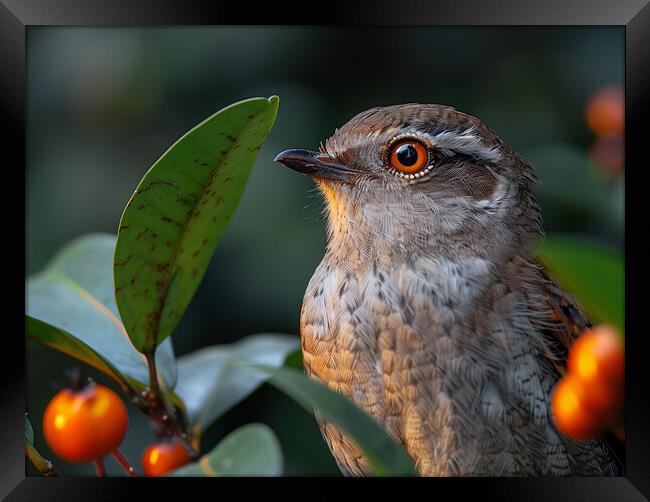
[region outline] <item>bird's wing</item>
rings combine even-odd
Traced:
[[[550,317],[545,322],[546,328],[541,331],[546,338],[549,355],[560,375],[564,374],[570,345],[582,332],[586,328],[593,325],[574,297],[558,286],[543,265],[539,265],[538,269],[540,273],[540,286],[543,294],[547,301],[550,308],[548,312]]]
[[[593,325],[574,297],[562,289],[558,285],[543,265],[539,264],[538,269],[540,276],[540,287],[550,307],[549,312],[548,328],[541,329],[545,338],[547,349],[547,357],[552,361],[560,376],[565,374],[569,348],[572,342],[582,333],[584,329]],[[625,446],[623,440],[610,432],[606,432],[603,437],[621,470],[624,471]]]

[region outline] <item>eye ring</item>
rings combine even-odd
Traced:
[[[427,167],[429,159],[428,149],[427,145],[418,139],[411,137],[397,138],[392,142],[388,146],[385,157],[385,164],[390,170],[394,170],[403,175],[413,175],[420,172]]]

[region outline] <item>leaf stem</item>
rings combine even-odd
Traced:
[[[184,432],[184,428],[179,422],[176,410],[168,404],[159,382],[155,358],[155,348],[154,351],[145,353],[149,374],[149,387],[144,391],[143,396],[147,405],[147,414],[154,422],[158,424],[164,433],[170,435]]]
[[[102,458],[99,458],[94,461],[96,469],[97,475],[99,477],[106,477],[106,472],[104,463]]]
[[[151,397],[152,401],[158,400],[160,395],[160,390],[158,381],[158,377],[155,358],[155,351],[147,352],[145,355],[148,367],[149,377],[149,386],[151,393]]]
[[[26,455],[39,472],[44,476],[49,477],[56,477],[60,476],[58,471],[50,460],[43,458],[37,450],[30,444],[25,444],[25,451]]]
[[[199,437],[197,436],[190,437],[187,433],[181,432],[180,437],[182,441],[188,450],[193,461],[197,461],[200,455],[199,450]]]
[[[120,465],[127,473],[131,477],[137,477],[138,475],[135,469],[123,453],[117,447],[112,453],[112,454],[116,460]]]

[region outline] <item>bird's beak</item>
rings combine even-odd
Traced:
[[[323,153],[299,149],[290,149],[282,152],[275,157],[274,161],[280,162],[286,166],[299,172],[314,177],[336,180],[342,182],[351,182],[360,172],[340,163]]]

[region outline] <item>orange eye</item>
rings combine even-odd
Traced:
[[[426,167],[428,159],[427,149],[425,145],[413,139],[400,141],[391,147],[388,158],[390,166],[401,172],[408,174],[412,174],[417,172]]]

